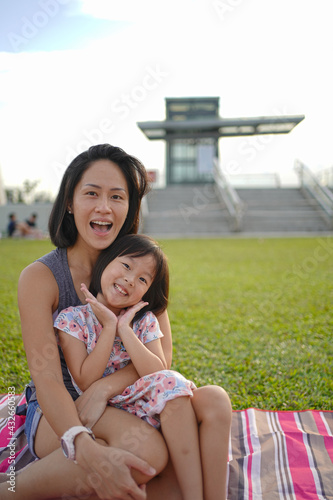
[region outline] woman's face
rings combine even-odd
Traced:
[[[128,212],[129,204],[129,196],[127,182],[125,176],[117,165],[109,160],[102,159],[94,162],[84,173],[80,181],[75,188],[72,203],[68,208],[73,214],[78,233],[77,244],[83,243],[89,247],[97,250],[101,250],[107,247],[114,241],[125,221]]]

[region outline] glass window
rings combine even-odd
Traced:
[[[201,139],[185,139],[173,140],[169,145],[169,178],[171,183],[211,181],[213,177],[213,160],[216,155],[216,140],[209,138],[203,138]]]

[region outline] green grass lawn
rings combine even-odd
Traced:
[[[173,368],[180,371],[198,385],[219,384],[229,393],[234,409],[253,407],[265,409],[299,410],[304,409],[333,409],[333,318],[332,314],[333,294],[333,238],[320,238],[163,240],[161,244],[169,259],[171,275],[171,293],[169,311],[174,341]],[[0,276],[1,393],[7,392],[7,386],[15,386],[20,393],[29,378],[20,333],[20,326],[16,303],[17,281],[22,268],[53,248],[49,241],[13,241],[0,239]]]

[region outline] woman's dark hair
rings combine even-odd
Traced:
[[[142,300],[149,303],[136,314],[134,320],[140,319],[147,310],[151,311],[156,315],[160,314],[167,308],[169,291],[169,272],[167,258],[156,241],[146,235],[130,234],[117,239],[111,246],[106,249],[102,250],[94,267],[90,287],[90,291],[94,296],[102,292],[101,287],[101,277],[103,272],[110,262],[111,262],[117,257],[128,255],[135,258],[147,255],[153,255],[156,265],[155,272],[152,283]]]
[[[62,248],[66,248],[71,246],[75,243],[77,236],[77,229],[72,215],[68,214],[67,209],[71,203],[73,198],[75,188],[81,179],[85,171],[90,167],[93,162],[103,159],[109,160],[113,162],[120,168],[126,179],[129,196],[129,207],[126,220],[119,233],[118,237],[127,234],[135,233],[138,231],[141,202],[143,196],[148,192],[148,181],[146,169],[142,163],[136,158],[126,153],[123,149],[107,144],[103,144],[90,147],[87,151],[78,155],[70,164],[64,173],[60,188],[52,209],[49,220],[49,232],[52,243],[56,246]]]

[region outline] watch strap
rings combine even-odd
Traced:
[[[61,438],[61,446],[66,457],[71,460],[75,462],[76,455],[75,450],[75,444],[74,442],[76,437],[83,432],[85,432],[92,436],[93,440],[95,437],[91,429],[87,427],[83,426],[73,426],[65,432]]]

